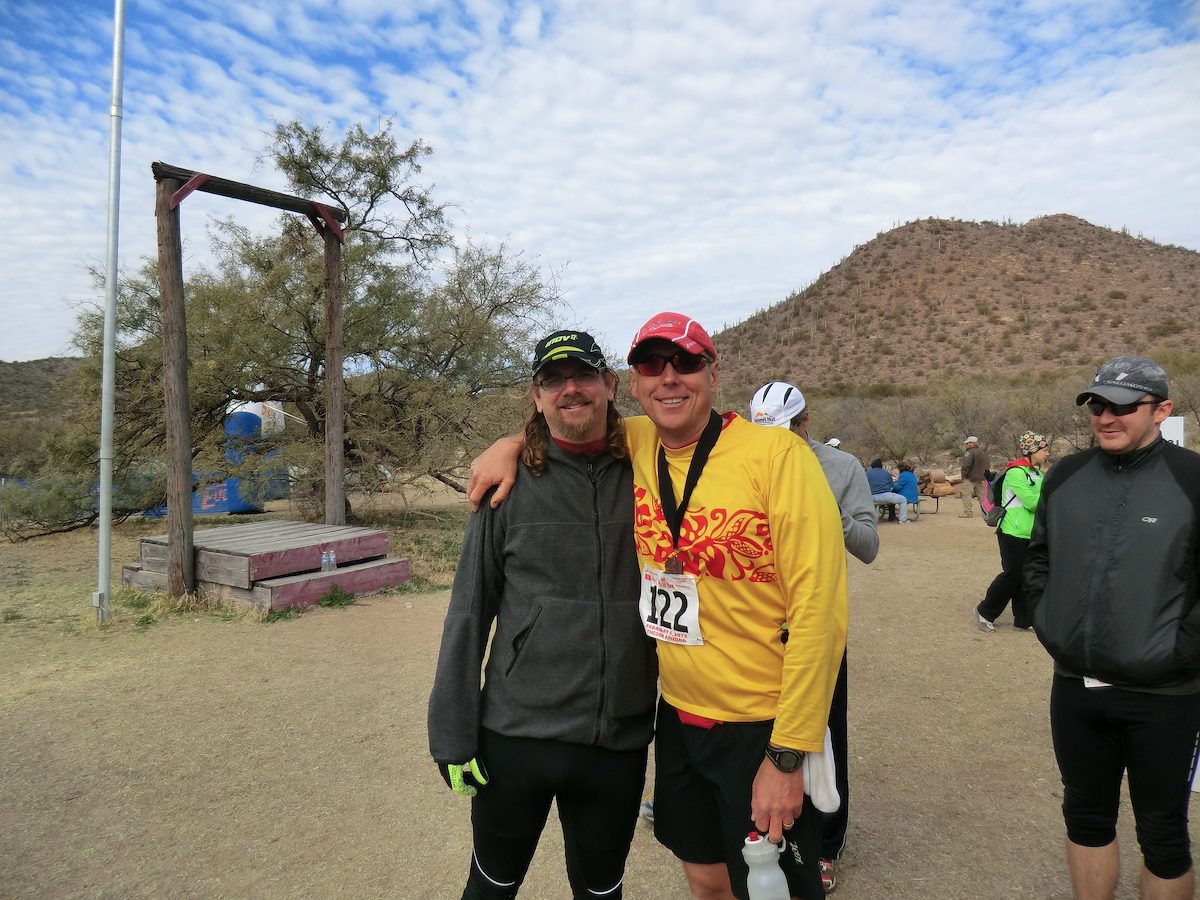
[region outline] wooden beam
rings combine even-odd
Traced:
[[[165,184],[170,186],[159,222],[159,264],[164,310],[164,355],[167,351],[166,320],[167,286],[164,256],[164,230],[168,212],[174,216],[174,268],[178,270],[177,294],[179,334],[174,338],[182,342],[182,364],[186,366],[186,336],[183,308],[182,270],[178,210],[172,207],[194,190],[254,203],[306,215],[323,235],[325,248],[326,414],[326,522],[337,526],[345,523],[344,402],[343,364],[344,356],[341,246],[345,238],[339,224],[347,219],[345,211],[315,201],[209,175],[155,161],[151,166],[161,196]],[[187,433],[189,495],[187,504],[189,553],[191,538],[190,467],[190,423]],[[182,382],[182,404],[186,421],[187,401],[186,368]],[[170,402],[168,402],[168,454],[171,450]],[[172,519],[168,495],[168,523]]]
[[[322,217],[327,215],[338,222],[344,222],[347,218],[345,211],[316,201],[210,175],[204,180],[192,186],[194,190],[258,204],[306,215],[312,214],[315,206]],[[171,180],[181,184],[190,182],[202,173],[159,162],[152,162],[152,170],[156,181]]]
[[[172,207],[171,199],[182,183],[172,178],[157,181],[155,214],[157,223],[161,324],[164,364],[164,399],[167,469],[168,591],[173,598],[195,590],[192,520],[192,475],[187,342],[179,210]]]
[[[325,260],[325,335],[326,397],[325,442],[326,457],[325,476],[325,523],[332,525],[345,525],[344,401],[343,366],[344,362],[342,276],[342,245],[331,227],[324,230]]]

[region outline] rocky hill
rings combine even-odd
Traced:
[[[68,357],[51,357],[24,362],[10,362],[0,361],[0,422],[54,410],[61,401],[61,391],[71,375],[76,371],[82,360]]]
[[[1137,352],[1168,359],[1195,358],[1193,309],[1200,292],[1200,253],[1101,228],[1073,216],[1058,213],[1019,225],[926,218],[895,228],[858,247],[806,289],[713,336],[721,358],[723,395],[742,398],[767,379],[782,379],[825,394],[866,393],[878,396],[918,389],[950,374],[975,373],[1009,378],[1077,367],[1083,371],[1120,352]]]
[[[1006,381],[1070,369],[1085,370],[1119,352],[1139,352],[1194,369],[1200,358],[1191,323],[1200,288],[1200,253],[1099,227],[1073,216],[1058,213],[1020,225],[929,218],[905,224],[860,245],[807,288],[713,335],[721,358],[722,381],[719,405],[738,409],[754,389],[769,379],[787,379],[814,393],[827,395],[862,394],[877,396],[911,393],[952,375],[972,374]],[[77,359],[51,358],[19,363],[0,362],[0,422],[55,408],[59,388],[80,363]]]

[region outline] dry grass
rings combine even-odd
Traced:
[[[20,633],[77,634],[97,630],[96,612],[89,602],[96,587],[98,536],[95,528],[14,543],[0,540],[0,641]],[[412,560],[414,581],[397,589],[395,593],[421,592],[447,586],[452,580],[468,510],[455,491],[435,483],[393,494],[350,497],[358,523],[389,531],[392,555]],[[158,519],[132,519],[114,526],[112,540],[112,590],[110,619],[103,630],[112,632],[151,626],[171,616],[209,616],[228,621],[262,622],[266,618],[262,612],[193,595],[175,599],[163,594],[141,592],[120,587],[122,566],[138,561],[140,538],[165,532],[165,521]],[[265,516],[279,519],[300,518],[304,510],[290,500],[271,503]],[[263,518],[259,516],[197,517],[195,527],[212,527]]]

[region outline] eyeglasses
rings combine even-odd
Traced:
[[[639,375],[646,377],[655,377],[661,375],[669,362],[677,374],[684,375],[693,374],[700,371],[710,362],[707,357],[683,352],[678,352],[670,356],[651,354],[640,358],[631,364]]]
[[[533,382],[538,388],[549,393],[556,393],[563,390],[568,380],[573,381],[578,389],[591,389],[598,385],[601,379],[601,373],[597,371],[589,371],[585,370],[569,376],[555,375],[546,376]]]
[[[1120,404],[1109,401],[1094,399],[1086,403],[1091,415],[1097,417],[1103,415],[1106,410],[1110,411],[1114,416],[1123,417],[1132,413],[1139,407],[1145,405],[1158,405],[1160,401],[1156,400],[1143,400],[1132,403]]]

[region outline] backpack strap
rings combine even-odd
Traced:
[[[1014,466],[1013,468],[1020,468],[1027,479],[1030,486],[1032,486],[1036,483],[1032,476],[1030,469],[1023,466]],[[1015,492],[1009,499],[1002,504],[1002,508],[1006,509],[1011,502],[1016,499]],[[1009,469],[1004,472],[1001,478],[1001,489],[1003,492],[1003,482],[1011,468]]]

